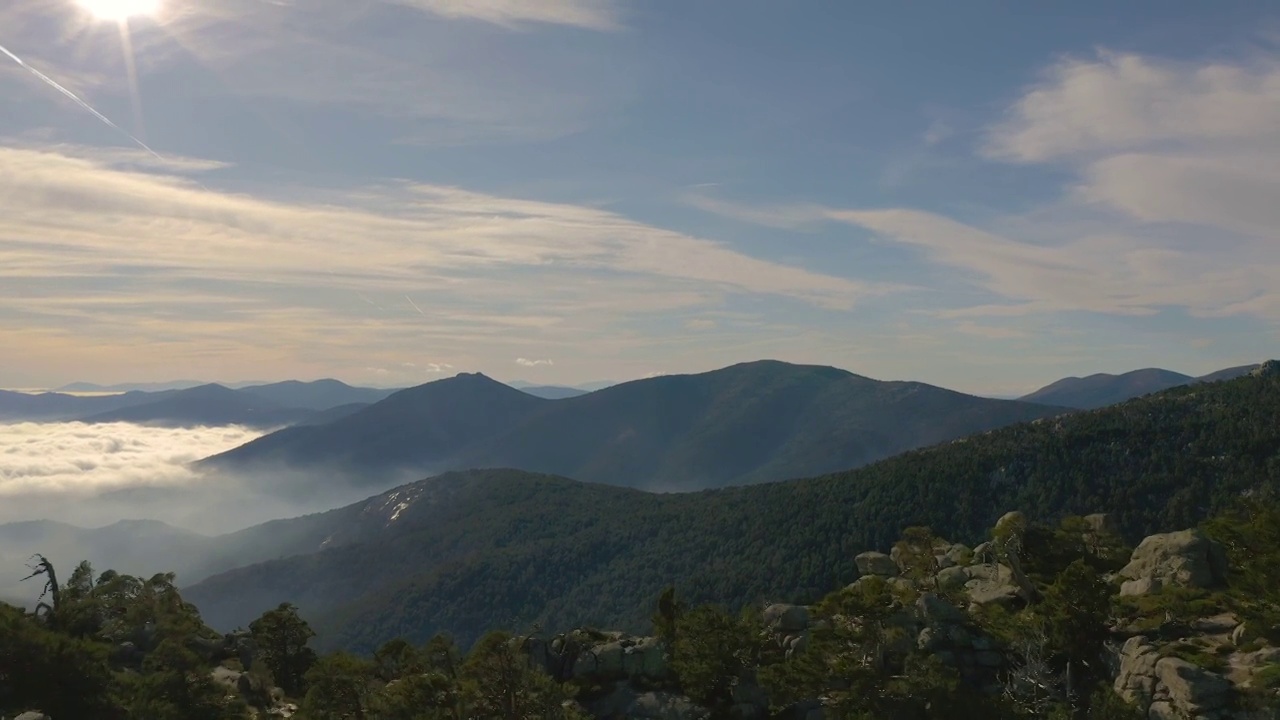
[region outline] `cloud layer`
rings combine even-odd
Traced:
[[[240,427],[202,427],[183,429],[152,428],[125,423],[97,424],[73,423],[0,423],[0,506],[17,509],[20,505],[18,498],[34,496],[55,496],[69,502],[115,491],[137,488],[182,486],[196,481],[198,477],[186,467],[187,463],[235,447],[261,436],[260,432]],[[14,519],[0,514],[0,522]]]

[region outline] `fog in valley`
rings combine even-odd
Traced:
[[[198,581],[191,564],[208,538],[275,519],[314,513],[351,503],[378,492],[382,487],[350,488],[338,478],[322,478],[309,471],[304,478],[285,468],[242,475],[196,471],[188,464],[248,442],[265,433],[240,426],[171,428],[122,423],[0,423],[0,600],[29,606],[40,593],[43,580],[19,581],[31,572],[25,567],[34,552],[44,554],[66,573],[85,558],[100,572],[110,567],[126,573],[147,576],[170,569],[179,573],[179,583]],[[303,478],[310,482],[307,493],[291,492]]]

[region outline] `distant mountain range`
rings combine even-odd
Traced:
[[[644,627],[659,589],[672,582],[690,603],[807,602],[857,577],[852,555],[865,548],[887,549],[906,527],[923,524],[955,542],[979,543],[1000,514],[1012,508],[1046,521],[1105,510],[1130,542],[1150,533],[1191,526],[1246,493],[1280,490],[1271,468],[1280,456],[1280,367],[1274,372],[1200,388],[1179,387],[1110,408],[1018,425],[902,455],[861,469],[815,478],[694,493],[656,494],[512,470],[485,470],[451,473],[403,486],[331,513],[273,524],[295,552],[304,538],[311,550],[215,575],[184,590],[210,623],[227,631],[283,601],[295,602],[322,633],[323,644],[367,651],[395,635],[420,643],[436,632],[449,632],[464,643],[495,626],[564,628],[568,623],[635,629]],[[255,527],[248,536],[270,537]]]
[[[1246,374],[1259,366],[1249,365],[1221,370],[1198,378],[1164,369],[1150,368],[1137,370],[1118,375],[1100,373],[1084,377],[1073,377],[1065,378],[1020,398],[1020,400],[1083,409],[1093,409],[1111,405],[1148,394],[1179,386],[1202,382],[1214,382],[1232,379]]]
[[[335,380],[321,380],[312,382],[289,381],[234,389],[219,384],[207,384],[189,388],[152,391],[133,390],[113,395],[73,395],[62,393],[42,393],[34,394],[0,391],[0,421],[78,421],[90,423],[127,422],[167,426],[226,425],[235,424],[267,429],[303,422],[330,421],[390,396],[395,390],[353,387]]]
[[[268,471],[278,468],[344,473],[370,486],[407,474],[428,474],[454,469],[509,467],[616,485],[672,492],[771,481],[856,467],[905,451],[1027,420],[1060,414],[1068,410],[1039,404],[979,398],[919,383],[877,381],[834,368],[759,360],[697,375],[672,375],[624,383],[587,394],[555,400],[540,399],[479,374],[466,374],[397,392],[384,400],[325,425],[287,428],[198,463],[201,468],[240,471]]]

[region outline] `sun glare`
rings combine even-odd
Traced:
[[[78,4],[84,9],[99,19],[120,22],[124,22],[133,17],[154,15],[160,10],[160,0],[77,0]]]

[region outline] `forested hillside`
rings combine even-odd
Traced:
[[[904,455],[859,470],[810,479],[688,494],[654,495],[511,471],[457,473],[415,483],[346,510],[366,518],[359,536],[343,546],[341,528],[333,528],[333,549],[233,570],[189,589],[214,626],[232,627],[283,600],[296,601],[315,621],[325,643],[368,649],[395,635],[419,641],[446,627],[465,643],[492,627],[581,622],[632,630],[646,622],[647,599],[671,582],[692,602],[720,602],[735,608],[757,600],[808,602],[858,576],[852,556],[863,548],[887,549],[907,526],[926,525],[959,542],[976,542],[1007,508],[1044,520],[1107,509],[1125,539],[1193,525],[1243,495],[1275,486],[1280,471],[1280,383],[1271,364],[1264,373],[1227,382],[1178,388],[1111,408],[1015,426]],[[417,508],[417,495],[450,498]]]
[[[640,636],[578,624],[552,628],[506,625],[461,648],[446,631],[419,642],[395,638],[367,652],[317,654],[307,617],[288,603],[269,608],[241,631],[220,635],[210,630],[164,574],[143,580],[81,565],[61,584],[52,564],[32,561],[32,578],[45,583],[47,602],[33,615],[0,604],[0,718],[21,712],[20,720],[242,720],[263,716],[318,720],[574,720],[643,717],[673,720],[787,720],[798,718],[929,720],[1133,720],[1188,717],[1242,720],[1273,719],[1280,708],[1280,513],[1273,495],[1241,502],[1197,528],[1147,537],[1132,549],[1117,535],[1109,516],[1068,517],[1053,525],[1030,522],[1020,512],[1005,513],[976,547],[953,542],[924,527],[907,528],[888,553],[858,552],[859,579],[806,605],[754,602],[735,613],[717,605],[692,605],[672,587],[642,600],[651,610]]]

